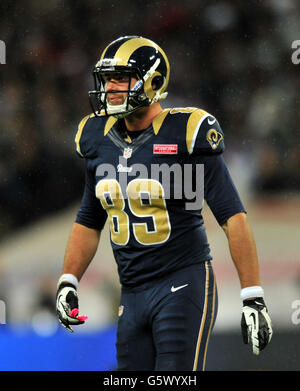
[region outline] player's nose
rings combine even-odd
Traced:
[[[112,92],[117,91],[121,88],[117,88],[119,87],[117,81],[113,80],[115,79],[109,79],[111,80],[107,81],[106,86],[106,91],[108,92]]]

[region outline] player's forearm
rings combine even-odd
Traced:
[[[77,223],[74,223],[69,238],[66,249],[62,274],[69,273],[75,275],[79,281],[83,275],[89,265],[95,254],[97,250],[100,238],[100,232],[94,229],[89,228]]]
[[[259,268],[257,252],[255,241],[245,213],[238,213],[227,220],[226,224],[222,227],[224,230],[228,239],[230,252],[239,276],[241,288],[252,286],[260,286]]]

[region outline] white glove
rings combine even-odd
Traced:
[[[257,355],[264,349],[271,340],[273,332],[272,327],[271,320],[268,313],[265,303],[262,297],[257,297],[259,298],[244,300],[243,303],[241,325],[242,334],[244,343],[248,345],[249,341],[252,345],[253,354]]]
[[[73,332],[71,325],[79,325],[84,323],[87,318],[86,316],[78,316],[78,297],[75,285],[66,281],[61,281],[61,278],[58,283],[58,286],[56,298],[56,311],[59,321],[62,325],[64,327],[71,332]]]

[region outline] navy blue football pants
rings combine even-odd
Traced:
[[[209,339],[216,318],[218,301],[216,285],[211,263],[206,261],[176,271],[165,277],[134,288],[122,287],[116,344],[117,352],[118,370],[171,371],[201,371],[205,369],[205,362]]]

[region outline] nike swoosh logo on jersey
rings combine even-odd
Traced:
[[[187,284],[177,287],[172,286],[171,288],[171,292],[175,292],[189,285]]]
[[[208,117],[207,121],[208,119],[208,124],[210,125],[214,124],[215,120],[216,121],[215,117],[213,120],[210,120]]]

